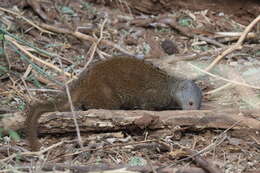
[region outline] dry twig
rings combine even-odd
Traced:
[[[84,67],[84,69],[86,69],[92,60],[93,60],[95,51],[96,51],[98,44],[102,41],[103,37],[103,32],[106,21],[107,23],[107,19],[106,17],[102,24],[100,30],[100,36],[98,40],[96,41],[98,42],[94,42],[93,45],[90,50],[91,50],[91,52],[90,57],[88,61]]]
[[[223,77],[216,75],[206,71],[207,70],[204,70],[190,63],[188,64],[197,70],[206,74],[213,77],[220,79],[224,81],[229,82],[234,84],[243,86],[255,89],[258,89],[259,91],[260,87],[256,86],[254,86],[244,83],[239,82],[232,80],[227,79]]]
[[[62,141],[60,142],[55,144],[48,147],[37,152],[29,152],[15,153],[10,156],[5,158],[1,160],[0,159],[0,163],[3,163],[16,157],[18,156],[16,155],[23,156],[32,156],[39,155],[37,156],[41,155],[46,152],[50,150],[63,144],[64,142]]]
[[[47,25],[49,24],[45,24],[41,23],[40,26],[53,32],[61,33],[65,34],[69,34],[79,39],[85,40],[93,42],[97,42],[99,40],[90,36],[77,31],[74,32],[67,29],[61,28],[59,28],[55,26]],[[134,54],[122,48],[118,45],[108,40],[101,40],[100,43],[105,45],[113,47],[121,52],[122,52],[128,55],[133,56],[134,56]]]
[[[55,34],[51,32],[40,27],[34,23],[30,20],[23,16],[22,15],[10,10],[0,7],[0,10],[14,15],[21,18],[31,25],[36,28],[41,32],[49,34]]]
[[[6,40],[10,41],[13,44],[18,48],[32,59],[51,68],[61,73],[64,73],[66,76],[71,77],[75,78],[75,76],[73,77],[72,74],[68,73],[69,72],[64,72],[63,70],[52,64],[44,61],[37,57],[32,54],[21,45],[15,41],[15,40],[10,37],[6,35],[5,38],[6,36]]]
[[[205,70],[205,71],[209,71],[224,57],[232,52],[236,50],[238,50],[242,49],[242,44],[245,39],[247,35],[257,23],[258,22],[260,21],[260,15],[252,21],[246,28],[240,37],[236,44],[235,44],[231,46],[216,58]]]

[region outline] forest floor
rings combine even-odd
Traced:
[[[182,1],[145,0],[139,2],[135,0],[127,1],[94,1],[90,0],[62,1],[2,0],[0,4],[0,120],[0,172],[85,172],[110,170],[116,172],[124,171],[147,172],[221,172],[231,173],[246,172],[260,172],[260,65],[260,40],[259,19],[257,24],[250,28],[249,24],[260,15],[260,1],[217,1],[213,4],[210,0]],[[201,88],[203,93],[202,111],[210,110],[222,115],[232,111],[232,115],[241,117],[244,111],[254,111],[243,115],[243,120],[251,119],[247,122],[242,122],[239,118],[228,127],[220,123],[211,123],[211,119],[203,120],[210,125],[191,126],[191,125],[168,126],[158,129],[140,128],[136,134],[126,130],[98,130],[90,133],[86,130],[80,130],[84,148],[80,147],[77,141],[76,128],[67,133],[56,131],[63,122],[56,123],[55,128],[48,123],[40,126],[40,141],[43,146],[41,151],[34,153],[29,151],[24,132],[24,113],[29,103],[46,99],[55,95],[62,87],[64,83],[95,62],[104,60],[117,55],[131,55],[151,62],[155,65],[171,74],[183,78],[194,79]],[[246,128],[237,127],[240,123],[248,123]],[[209,167],[214,167],[210,170],[199,161],[198,157]],[[246,28],[250,29],[246,37],[242,38]],[[219,61],[213,61],[219,56]]]

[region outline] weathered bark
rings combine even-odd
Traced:
[[[126,129],[133,126],[137,127],[142,128],[146,127],[150,129],[161,129],[165,127],[174,126],[188,126],[196,128],[196,127],[213,128],[221,128],[225,129],[230,127],[239,121],[239,123],[232,129],[243,129],[260,130],[260,121],[256,119],[260,117],[260,111],[247,111],[241,112],[229,110],[215,111],[217,110],[203,110],[181,111],[147,111],[137,110],[133,111],[113,110],[92,110],[77,112],[78,121],[81,131],[91,132],[106,131],[116,131]],[[47,133],[54,132],[58,132],[62,131],[63,133],[75,131],[75,127],[72,120],[72,116],[70,112],[66,113],[51,113],[43,115],[40,121],[40,132]]]
[[[243,111],[229,110],[202,110],[180,111],[152,111],[134,110],[130,111],[118,110],[94,110],[76,112],[78,123],[82,132],[87,132],[118,131],[126,129],[144,128],[153,129],[162,129],[166,127],[171,127],[180,126],[196,128],[218,128],[226,129],[237,123],[232,129],[239,130],[260,130],[260,110]],[[71,112],[55,113],[47,113],[43,115],[39,122],[40,124],[39,133],[60,133],[75,132],[75,127],[73,121]],[[2,119],[0,125],[6,128],[11,128],[15,130],[23,128],[24,117],[20,113],[16,113],[15,116],[8,116]]]

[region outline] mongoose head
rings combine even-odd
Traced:
[[[172,95],[175,103],[177,104],[178,108],[180,108],[184,110],[195,110],[200,109],[202,97],[202,93],[199,87],[191,80],[182,80],[182,82],[181,80],[173,91],[172,89]]]

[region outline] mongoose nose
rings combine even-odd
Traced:
[[[193,102],[190,101],[189,104],[191,107],[193,104]]]

